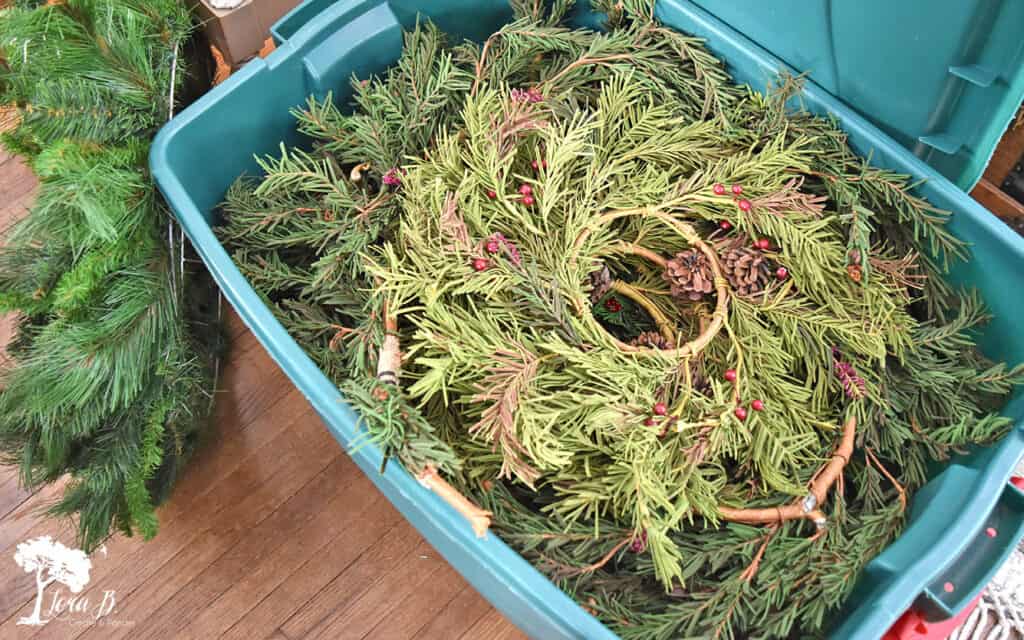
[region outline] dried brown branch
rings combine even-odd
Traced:
[[[601,65],[620,60],[628,60],[633,58],[633,54],[614,54],[601,57],[582,57],[569,64],[556,74],[543,82],[547,85],[553,85],[565,75],[582,66],[593,65]]]
[[[633,540],[628,537],[618,543],[604,556],[595,563],[581,567],[573,568],[560,573],[558,577],[567,578],[592,573],[602,568],[609,562],[628,544]]]
[[[886,468],[868,446],[864,448],[869,463],[877,467],[884,476],[891,482],[898,493],[901,506],[901,511],[906,511],[907,499],[906,490]]]
[[[740,577],[744,582],[750,582],[756,575],[768,545],[779,529],[778,524],[770,526],[768,533],[763,536],[761,545],[755,554],[750,564],[741,574]]]
[[[486,40],[482,48],[480,57],[475,64],[475,75],[473,84],[470,93],[471,96],[475,96],[478,90],[480,84],[483,78],[484,68],[488,54],[495,39],[500,35],[494,34]]]
[[[506,101],[500,117],[492,117],[490,121],[491,127],[494,133],[495,146],[498,152],[499,159],[503,161],[518,149],[520,140],[528,133],[542,128],[546,125],[539,108],[536,104],[521,100]]]
[[[364,223],[368,220],[370,214],[392,198],[394,194],[387,192],[382,192],[363,207],[355,207],[358,212],[357,218]]]
[[[741,509],[719,506],[719,514],[724,520],[747,524],[775,524],[790,520],[805,519],[813,521],[820,529],[825,523],[825,516],[817,507],[823,504],[831,487],[841,475],[852,454],[856,429],[856,417],[850,417],[845,424],[840,442],[830,460],[811,483],[809,494],[795,502],[788,505],[769,508],[755,508]]]
[[[804,177],[797,177],[791,179],[777,191],[769,195],[751,200],[752,210],[758,214],[769,214],[780,216],[795,213],[803,213],[815,217],[820,217],[824,210],[827,199],[825,196],[816,196],[801,192],[800,189],[804,181]]]
[[[445,199],[439,219],[439,225],[441,232],[449,237],[452,242],[444,248],[448,250],[462,251],[467,254],[472,253],[474,246],[467,226],[462,216],[458,210],[458,192],[446,194]]]
[[[490,526],[492,513],[482,509],[468,499],[441,477],[439,473],[433,467],[428,467],[416,476],[420,483],[434,492],[468,520],[478,538],[483,538]]]
[[[869,257],[869,263],[874,270],[888,276],[893,282],[905,287],[917,289],[923,289],[927,280],[927,275],[920,270],[919,261],[919,255],[915,252],[911,252],[899,259],[886,259],[873,256]]]
[[[517,345],[518,351],[502,350],[494,355],[495,363],[489,369],[489,374],[475,387],[479,392],[471,398],[473,402],[491,403],[483,412],[479,421],[470,428],[470,434],[480,434],[501,447],[503,459],[500,477],[515,477],[532,487],[540,473],[524,460],[528,452],[517,436],[515,414],[519,404],[520,397],[536,374],[541,359],[521,345]]]

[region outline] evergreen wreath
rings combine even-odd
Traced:
[[[147,171],[149,141],[180,99],[188,70],[186,49],[193,25],[187,8],[176,0],[66,0],[62,2],[18,2],[0,13],[0,102],[18,125],[3,135],[3,145],[28,159],[41,184],[30,214],[6,231],[0,258],[0,312],[18,313],[17,336],[0,368],[0,443],[6,463],[19,465],[21,482],[32,489],[71,474],[62,496],[48,513],[77,518],[79,546],[91,551],[116,528],[130,535],[135,529],[149,539],[158,529],[155,506],[167,497],[195,445],[212,404],[211,355],[216,339],[214,309],[205,290],[191,285],[177,233]]]
[[[412,471],[442,488],[441,473],[482,506],[461,505],[479,530],[492,518],[497,533],[624,638],[814,636],[849,593],[862,567],[901,532],[908,497],[927,481],[926,466],[974,443],[993,442],[1010,424],[995,412],[1024,371],[989,362],[974,349],[970,331],[986,319],[978,299],[943,282],[949,261],[968,257],[966,248],[944,228],[948,216],[914,195],[904,177],[863,163],[831,122],[785,107],[797,86],[785,77],[769,97],[736,86],[699,41],[657,24],[649,2],[595,3],[610,19],[605,33],[563,25],[572,2],[513,2],[517,19],[483,42],[451,45],[427,23],[407,34],[403,57],[382,77],[353,82],[353,112],[343,112],[329,96],[295,112],[300,130],[315,142],[311,150],[282,148],[280,157],[262,158],[263,178],[243,178],[229,191],[221,233],[241,269],[292,333],[360,411],[369,436]]]

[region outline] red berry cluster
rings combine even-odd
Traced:
[[[526,206],[532,206],[535,202],[532,186],[524,183],[519,187],[518,191],[520,194],[522,203]]]
[[[738,208],[742,211],[747,212],[751,210],[752,206],[751,202],[744,198],[740,198],[743,192],[743,187],[739,184],[735,184],[730,187]],[[715,183],[712,188],[714,194],[720,196],[726,194],[726,186],[720,183]]]
[[[734,415],[738,420],[743,421],[747,419],[748,415],[748,410],[742,406],[737,406],[734,410]],[[728,369],[723,373],[723,378],[727,381],[733,383],[737,382],[738,376],[736,369]],[[751,408],[755,411],[759,412],[765,410],[765,404],[761,399],[756,399],[751,402]]]
[[[526,206],[531,206],[535,204],[535,199],[532,186],[525,183],[520,185],[518,191],[522,204]],[[486,193],[488,199],[494,200],[498,198],[498,193],[494,190],[488,190]]]
[[[731,191],[738,208],[744,212],[748,212],[752,210],[752,205],[750,201],[744,198],[740,198],[743,192],[743,187],[739,184],[735,184],[731,186]],[[772,246],[771,241],[767,238],[762,238],[754,240],[753,247],[763,251],[771,250]],[[787,268],[779,266],[774,274],[778,280],[783,280],[787,279],[789,274]],[[720,183],[715,183],[712,188],[714,195],[725,195],[727,191],[725,185]],[[721,220],[717,226],[724,231],[728,231],[732,229],[734,225],[728,220]]]
[[[651,412],[653,415],[647,417],[644,422],[644,426],[652,427],[657,425],[658,421],[656,417],[664,417],[668,415],[669,410],[668,405],[664,402],[657,402],[652,407]],[[674,417],[669,417],[668,422],[669,424],[677,419]],[[663,429],[660,435],[664,435],[664,429]]]
[[[493,234],[484,241],[481,246],[483,251],[492,256],[501,253],[514,265],[518,267],[522,265],[522,260],[521,255],[513,242],[512,242],[501,233],[499,232]],[[471,262],[472,267],[477,271],[483,271],[490,267],[492,263],[490,259],[482,257],[476,257]]]
[[[631,552],[636,553],[641,553],[647,549],[647,539],[648,539],[646,530],[643,530],[638,537],[635,538],[630,545]]]
[[[612,313],[617,313],[622,310],[622,306],[620,301],[613,297],[609,297],[604,303],[605,309]]]
[[[744,198],[740,198],[743,192],[743,187],[739,184],[735,184],[731,186],[732,194],[738,208],[744,212],[748,212],[752,209],[752,205],[750,201]],[[719,196],[726,195],[727,191],[725,185],[720,183],[715,183],[712,188],[714,194]],[[719,222],[719,226],[723,231],[728,231],[733,228],[733,224],[727,220],[723,220]]]

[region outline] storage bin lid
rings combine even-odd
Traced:
[[[980,178],[998,142],[1024,98],[1024,2],[1015,0],[800,0],[692,0],[832,93],[963,189],[970,190]]]

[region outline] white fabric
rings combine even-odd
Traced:
[[[233,9],[241,5],[246,0],[208,0],[209,4],[214,8],[219,9]]]
[[[984,593],[976,609],[960,628],[950,635],[949,640],[1024,640],[1024,543],[1021,544],[995,576]],[[1017,468],[1018,475],[1024,475],[1024,460]]]

